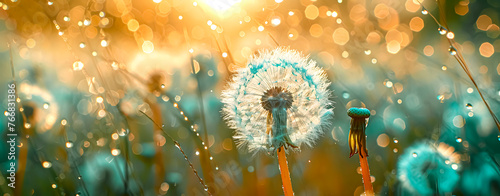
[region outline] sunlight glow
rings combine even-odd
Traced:
[[[224,12],[228,10],[236,4],[241,2],[241,0],[204,0],[204,4],[207,5],[213,9],[218,12]]]

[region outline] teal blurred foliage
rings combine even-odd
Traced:
[[[472,156],[470,166],[463,171],[461,179],[462,192],[466,195],[500,195],[500,171],[498,163],[490,154],[485,152],[481,152]]]

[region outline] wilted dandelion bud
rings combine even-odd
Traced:
[[[349,134],[350,157],[357,153],[362,157],[368,156],[366,146],[366,139],[365,132],[366,124],[366,120],[370,115],[370,111],[365,108],[353,108],[348,109],[347,113],[351,118],[351,128]]]
[[[303,144],[311,146],[324,130],[330,130],[330,121],[333,115],[332,102],[328,99],[330,94],[328,89],[329,83],[323,70],[316,66],[315,62],[303,57],[299,52],[285,48],[278,48],[273,50],[263,50],[249,60],[248,66],[237,71],[228,88],[222,94],[222,101],[225,105],[222,111],[225,119],[230,127],[236,130],[234,138],[239,147],[247,146],[250,151],[256,152],[260,150],[272,152],[281,147],[298,149]]]

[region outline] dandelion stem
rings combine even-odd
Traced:
[[[370,174],[369,167],[367,159],[367,156],[362,156],[360,151],[359,156],[362,174],[363,181],[364,185],[365,193],[366,196],[373,196],[374,194],[373,187],[371,182],[371,178]],[[362,153],[366,155],[366,152],[364,152]],[[360,150],[363,151],[365,150]]]
[[[294,195],[292,187],[290,175],[288,167],[288,165],[284,148],[282,145],[277,151],[279,164],[280,171],[282,180],[283,188],[283,189],[285,196],[290,196]]]

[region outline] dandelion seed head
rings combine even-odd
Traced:
[[[459,176],[456,170],[459,166],[457,154],[452,152],[455,150],[443,143],[437,145],[429,141],[424,141],[415,144],[406,149],[403,154],[402,153],[398,162],[398,177],[404,189],[413,194],[426,195],[431,195],[439,191],[439,194],[444,194],[450,192],[452,192],[459,179]]]
[[[233,137],[238,147],[247,147],[250,152],[266,151],[271,152],[276,150],[276,138],[281,136],[274,137],[266,131],[269,125],[267,121],[272,109],[279,107],[286,110],[285,122],[288,142],[296,146],[295,150],[300,150],[301,145],[312,146],[324,130],[330,130],[333,111],[332,102],[328,99],[331,93],[328,89],[329,83],[323,70],[317,66],[315,61],[309,60],[297,51],[281,47],[273,50],[263,50],[250,59],[246,68],[239,69],[226,89],[222,94],[222,101],[225,105],[222,112],[229,127],[236,130]]]

